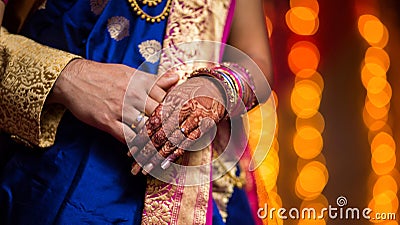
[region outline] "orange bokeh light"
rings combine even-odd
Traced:
[[[296,83],[293,89],[291,97],[291,103],[292,109],[298,117],[303,118],[309,118],[315,115],[318,111],[320,103],[321,97],[321,91],[316,84],[312,84],[312,81],[300,82]]]
[[[377,92],[379,93],[374,93],[367,91],[367,95],[369,100],[371,103],[372,104],[379,108],[385,107],[388,103],[389,105],[392,95],[392,90],[391,86],[387,81],[386,84],[382,90],[383,91]]]
[[[298,130],[305,126],[309,126],[313,127],[321,133],[322,133],[325,127],[325,122],[324,118],[320,112],[317,112],[315,115],[309,118],[301,118],[297,117],[296,120],[296,129]]]
[[[381,77],[372,77],[369,81],[367,85],[367,91],[370,93],[374,94],[378,94],[384,90],[388,82],[387,81],[387,80]]]
[[[320,154],[321,151],[323,146],[323,140],[321,134],[318,130],[313,127],[309,126],[305,126],[305,127],[300,128],[296,134],[295,135],[293,141],[294,149],[298,156],[304,159],[312,159]]]
[[[377,64],[382,67],[385,71],[388,71],[390,64],[390,58],[386,51],[381,48],[375,47],[369,47],[366,52],[365,55],[365,62],[366,64],[370,63]]]
[[[391,159],[396,157],[395,153],[395,149],[386,144],[377,145],[375,149],[371,149],[372,155],[373,160],[377,162],[378,163],[382,164],[386,163],[391,160]]]
[[[387,191],[391,191],[395,193],[398,191],[398,186],[396,181],[393,177],[389,175],[385,175],[378,178],[378,179],[374,185],[373,191],[373,195],[376,196]]]
[[[383,107],[377,107],[370,102],[368,98],[366,98],[365,104],[365,108],[368,113],[373,119],[378,120],[384,118],[388,113],[390,108],[390,104],[388,104]]]
[[[313,10],[307,7],[293,7],[287,12],[285,17],[286,21],[286,23],[291,30],[295,33],[301,35],[311,35],[315,34],[318,29],[319,25],[319,21],[318,16]]]
[[[312,10],[313,10],[314,13],[317,14],[319,13],[319,5],[317,0],[290,0],[290,6],[291,8],[298,7],[306,7]]]
[[[304,69],[307,69],[316,70],[318,66],[320,59],[320,55],[318,49],[315,45],[310,42],[306,41],[300,41],[293,45],[293,46],[288,56],[288,63],[290,68],[292,72],[296,74],[297,73]]]
[[[396,159],[395,157],[391,157],[389,160],[382,163],[376,161],[376,160],[373,156],[371,159],[371,164],[374,171],[377,175],[385,175],[391,172],[394,168],[396,164]],[[381,158],[380,160],[382,160]]]
[[[372,15],[366,14],[368,15],[363,15],[359,17],[358,24],[358,28],[361,35],[371,46],[383,48],[385,47],[388,41],[389,36],[387,28],[386,28],[378,18]]]
[[[319,72],[315,71],[306,77],[302,77],[307,75],[305,73],[310,73],[306,70],[300,70],[296,75],[295,79],[295,83],[305,82],[303,81],[310,83],[311,81],[313,85],[317,85],[320,90],[322,91],[324,88],[324,80]],[[302,71],[306,71],[307,72],[302,73],[304,72]]]
[[[297,193],[301,198],[314,199],[319,196],[322,191],[327,183],[328,179],[328,173],[327,168],[323,164],[319,162],[313,161],[304,166],[304,167],[300,172],[298,177],[296,181],[296,189]]]
[[[374,137],[371,143],[371,149],[372,151],[378,147],[379,146],[383,144],[390,146],[392,149],[396,149],[396,145],[394,140],[392,136],[389,134],[385,132],[380,132]]]
[[[364,87],[367,88],[368,86],[369,81],[374,77],[380,77],[386,79],[386,73],[387,71],[383,66],[376,63],[367,63],[363,65],[361,72],[361,76],[362,82]]]

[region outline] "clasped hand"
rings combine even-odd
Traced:
[[[149,118],[144,127],[129,145],[131,148],[128,155],[134,157],[135,161],[132,166],[132,173],[137,175],[143,167],[142,173],[147,174],[157,166],[161,166],[162,169],[166,169],[176,160],[203,135],[212,128],[224,117],[225,113],[224,100],[222,92],[216,83],[208,77],[195,77],[190,79],[168,92],[163,102],[155,110]]]

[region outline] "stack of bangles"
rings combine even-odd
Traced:
[[[202,76],[207,76],[212,77],[218,80],[222,85],[225,91],[226,97],[226,109],[230,116],[235,116],[239,114],[243,111],[242,102],[247,112],[258,104],[258,102],[255,93],[255,88],[254,81],[252,77],[246,69],[237,64],[229,63],[223,63],[215,66],[211,68],[200,68],[193,71],[188,78]]]

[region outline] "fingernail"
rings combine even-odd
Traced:
[[[147,175],[154,167],[155,166],[151,163],[148,164],[143,167],[142,173],[145,175]]]
[[[168,160],[164,160],[161,164],[161,168],[164,170],[168,169],[170,167],[171,163],[172,162]]]
[[[130,151],[128,151],[127,154],[128,157],[132,157],[132,153],[131,155]]]
[[[136,164],[134,165],[133,166],[131,170],[131,172],[133,175],[137,175],[139,172],[141,168],[140,165]]]

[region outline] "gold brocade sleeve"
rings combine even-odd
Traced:
[[[75,55],[48,47],[37,43],[23,36],[8,33],[2,26],[0,34],[0,130],[10,134],[12,138],[29,145],[41,147],[49,147],[54,143],[57,127],[65,110],[62,105],[53,104],[49,105],[45,104],[46,99],[59,75],[65,66],[73,59],[80,57]]]

